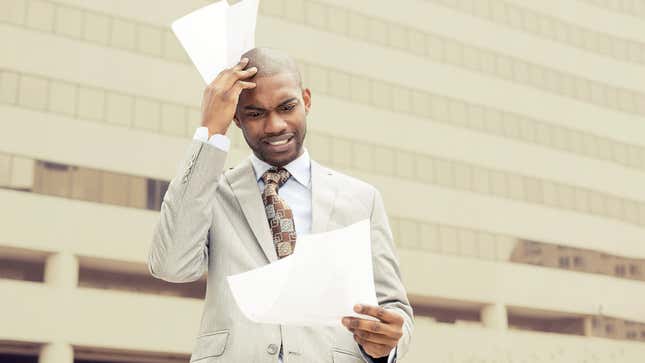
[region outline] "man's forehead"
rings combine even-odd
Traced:
[[[296,79],[288,74],[280,74],[278,75],[254,78],[249,80],[256,83],[256,87],[252,89],[248,89],[243,91],[240,98],[240,102],[243,106],[250,105],[265,107],[271,107],[276,106],[289,99],[293,98],[297,98],[301,95],[301,90]]]

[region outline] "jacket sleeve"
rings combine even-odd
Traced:
[[[213,204],[219,180],[223,170],[227,154],[226,152],[210,144],[197,140],[192,140],[177,174],[171,181],[162,202],[159,220],[154,228],[152,242],[148,254],[147,264],[150,272],[154,277],[171,282],[189,282],[197,280],[203,276],[208,267],[208,233],[212,223]]]
[[[406,291],[402,282],[397,255],[393,242],[393,238],[386,213],[382,198],[379,192],[375,188],[371,216],[372,255],[376,293],[379,305],[385,309],[391,310],[402,315],[404,319],[403,334],[399,341],[394,353],[397,361],[401,359],[407,353],[412,335],[414,322],[413,311],[408,299]]]

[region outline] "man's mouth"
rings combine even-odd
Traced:
[[[291,138],[283,140],[280,141],[268,142],[269,144],[274,146],[286,144]]]
[[[294,137],[294,133],[286,134],[274,137],[266,138],[264,141],[264,143],[268,144],[270,148],[275,151],[282,151],[286,150],[287,145],[290,144]]]

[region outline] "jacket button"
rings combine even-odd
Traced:
[[[275,355],[278,351],[278,346],[275,344],[269,344],[267,347],[267,352],[272,355]]]

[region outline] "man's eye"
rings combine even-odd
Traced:
[[[249,113],[248,112],[247,117],[253,118],[256,118],[260,116],[262,114],[258,112],[253,112],[255,113]]]
[[[283,111],[290,111],[294,109],[295,108],[295,104],[290,104],[292,105],[287,105],[283,107]]]

